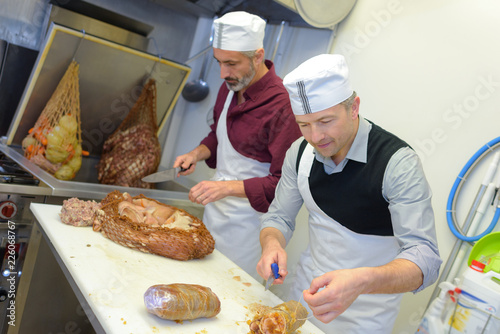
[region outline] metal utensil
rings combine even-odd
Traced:
[[[275,263],[274,263],[271,265],[272,273],[266,282],[265,286],[265,290],[268,290],[269,286],[270,287],[276,278],[277,280],[280,276],[278,272],[279,272],[279,268],[277,264]]]
[[[140,179],[144,182],[152,183],[156,183],[174,180],[179,172],[183,172],[187,170],[188,169],[180,168],[171,168],[173,169],[169,169],[151,174]]]
[[[196,80],[188,82],[183,89],[182,94],[183,98],[190,102],[197,102],[201,101],[207,97],[209,93],[209,88],[208,83],[204,80],[205,76],[206,68],[209,57],[209,52],[206,52],[204,57],[200,74],[199,78]],[[209,47],[213,46],[212,45],[213,37],[213,27],[209,41]],[[207,51],[211,49],[210,47]]]
[[[286,24],[286,21],[282,21],[280,27],[280,28],[275,44],[273,52],[271,57],[271,61],[275,62],[274,61],[280,42],[283,32],[284,28]]]
[[[208,83],[204,80],[207,58],[206,56],[203,62],[201,73],[199,79],[187,83],[184,88],[182,92],[183,98],[190,102],[197,102],[201,101],[207,97],[209,93],[209,88]]]

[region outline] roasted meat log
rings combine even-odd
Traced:
[[[145,252],[159,255],[178,260],[187,260],[204,257],[213,252],[215,242],[212,236],[200,219],[181,209],[161,203],[155,200],[147,198],[143,195],[132,197],[127,193],[121,193],[117,191],[112,191],[101,202],[101,208],[96,213],[93,227],[94,231],[101,231],[104,236],[124,246]]]
[[[199,285],[191,284],[159,284],[150,287],[144,294],[144,301],[148,312],[156,315],[161,318],[171,320],[190,320],[202,317],[209,318],[216,316],[220,311],[220,302],[217,296],[210,288]]]
[[[294,332],[305,323],[308,313],[304,306],[303,306],[297,301],[292,300],[285,303],[280,304],[272,308],[266,308],[256,315],[250,325],[251,334],[290,334]]]

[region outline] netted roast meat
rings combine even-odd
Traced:
[[[293,300],[278,305],[272,308],[270,307],[260,307],[250,324],[250,334],[289,334],[293,333],[305,323],[308,313],[305,307],[298,302]]]
[[[101,183],[130,187],[149,188],[154,188],[154,184],[143,182],[142,178],[157,171],[160,162],[161,154],[161,148],[157,136],[158,129],[156,111],[156,84],[154,79],[150,79],[143,87],[141,94],[128,114],[118,127],[108,138],[103,145],[103,149],[98,166],[98,178]]]
[[[141,181],[142,178],[157,171],[160,158],[160,148],[159,143],[153,128],[146,124],[139,124],[122,131],[115,132],[108,138],[104,144],[98,167],[98,178],[100,183],[131,187],[148,188],[152,188],[153,184],[148,183]]]
[[[101,202],[101,208],[96,212],[93,229],[102,232],[104,236],[117,243],[130,248],[179,260],[186,260],[202,258],[213,252],[215,241],[201,220],[185,211],[176,207],[167,205],[141,195],[132,197],[127,193],[121,193],[117,191],[112,191]]]

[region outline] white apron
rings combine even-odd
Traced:
[[[295,278],[290,294],[289,299],[300,300],[312,315],[307,303],[303,302],[302,291],[309,288],[312,279],[332,270],[352,268],[367,266],[377,266],[385,264],[391,261],[396,257],[399,247],[394,237],[379,236],[358,234],[346,228],[325,214],[316,204],[311,194],[308,179],[310,170],[314,159],[313,147],[308,144],[305,149],[300,161],[298,173],[298,187],[309,214],[309,245],[302,255],[299,261]],[[313,317],[309,319],[327,334],[367,334],[390,334],[399,309],[402,294],[364,294],[359,296],[347,310],[327,325]]]
[[[229,196],[220,200],[207,204],[205,208],[203,220],[215,240],[215,247],[226,256],[260,282],[262,278],[257,274],[256,266],[261,254],[261,248],[259,239],[260,229],[260,223],[259,219],[262,214],[251,207],[249,199]],[[269,174],[270,163],[263,163],[242,155],[234,149],[227,135],[227,114],[234,92],[230,91],[228,95],[216,129],[218,143],[216,172],[212,180],[243,180],[255,177],[263,177]]]

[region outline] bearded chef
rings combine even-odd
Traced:
[[[221,78],[225,81],[220,87],[214,109],[214,123],[209,134],[201,141],[200,145],[188,153],[177,157],[172,167],[189,168],[182,175],[189,175],[195,170],[197,161],[205,160],[208,166],[217,170],[211,180],[201,181],[190,190],[189,197],[191,201],[205,205],[203,221],[215,239],[215,247],[254,277],[260,280],[256,267],[261,251],[259,240],[259,218],[268,208],[274,197],[275,188],[281,175],[281,168],[285,153],[293,141],[301,135],[293,116],[288,95],[282,83],[282,79],[276,75],[273,63],[265,58],[263,44],[266,22],[258,16],[244,12],[231,12],[214,21],[213,54],[219,65]]]
[[[274,282],[281,284],[287,276],[287,255],[284,249],[294,230],[296,216],[303,203],[309,214],[309,245],[301,255],[291,288],[289,298],[302,302],[314,316],[311,321],[327,333],[391,333],[399,308],[402,293],[409,291],[417,292],[431,285],[437,279],[441,260],[438,252],[430,190],[419,157],[404,141],[359,115],[360,99],[350,86],[347,66],[343,56],[330,54],[313,57],[284,77],[284,85],[289,93],[293,111],[303,137],[294,142],[285,157],[282,176],[276,190],[276,196],[267,213],[263,215],[261,235],[262,257],[258,265],[258,271],[264,279],[271,275],[271,263],[278,263],[282,277]]]

